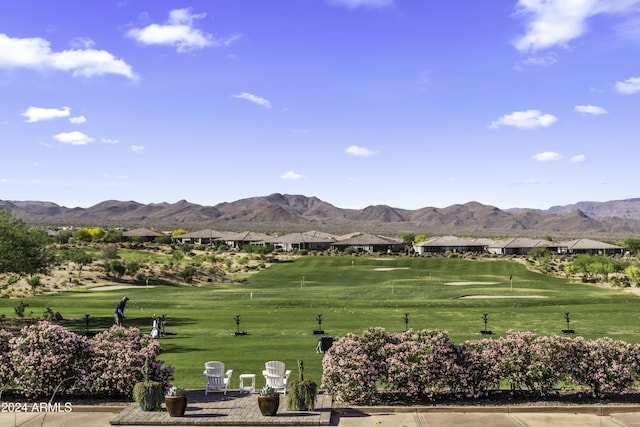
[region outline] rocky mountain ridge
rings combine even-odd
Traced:
[[[184,228],[193,230],[206,227],[222,230],[245,230],[279,232],[307,231],[313,229],[335,233],[343,233],[356,231],[389,234],[411,233],[433,235],[451,234],[472,236],[603,237],[618,238],[640,234],[640,198],[605,202],[580,202],[573,205],[555,206],[546,211],[522,208],[506,210],[472,201],[443,208],[429,207],[411,210],[382,205],[369,206],[363,209],[343,209],[314,197],[274,193],[263,197],[255,197],[209,206],[205,206],[182,200],[175,203],[160,203],[144,204],[133,201],[105,201],[87,208],[67,208],[51,202],[33,201],[0,201],[0,208],[10,209],[18,217],[29,223],[54,226],[62,225],[120,227],[146,227],[160,229]]]

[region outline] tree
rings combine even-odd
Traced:
[[[631,253],[636,255],[640,254],[640,238],[626,238],[622,243],[623,246]]]
[[[82,242],[90,242],[91,240],[91,235],[88,230],[87,228],[81,228],[77,230],[76,230],[74,234],[74,240]]]
[[[89,253],[81,249],[77,248],[73,248],[68,251],[67,257],[68,255],[68,260],[74,263],[78,266],[78,274],[80,275],[84,266],[93,263],[93,256]]]
[[[32,292],[33,295],[35,295],[36,288],[40,286],[41,284],[40,280],[40,276],[36,275],[32,276],[27,279],[27,283],[30,285]]]
[[[169,236],[159,236],[155,238],[154,239],[154,243],[159,244],[170,244],[171,242],[171,237]]]
[[[178,273],[178,276],[184,280],[185,282],[190,283],[192,282],[196,272],[195,268],[191,266],[188,266]]]
[[[528,252],[528,255],[537,260],[541,258],[543,258],[551,256],[551,251],[546,247],[533,247],[535,248],[531,248]]]
[[[108,243],[118,243],[123,241],[123,235],[121,231],[116,229],[111,229],[105,233],[107,234],[105,235],[103,240]]]
[[[405,253],[409,253],[413,252],[413,244],[415,240],[416,235],[412,233],[408,233],[401,236],[402,241],[403,240],[405,247]]]
[[[118,282],[126,272],[126,266],[121,261],[116,259],[112,259],[104,264],[105,272],[108,274],[113,274]]]
[[[67,229],[63,229],[58,232],[54,237],[54,241],[57,243],[62,244],[67,244],[72,237],[73,237],[73,233],[72,231]]]
[[[637,284],[638,283],[638,279],[640,279],[640,268],[636,265],[629,265],[631,266],[626,267],[624,271],[627,277],[633,281]]]
[[[48,238],[44,231],[27,225],[21,220],[17,218],[8,210],[0,208],[0,274],[7,273],[12,275],[8,282],[0,287],[8,286],[25,276],[31,276],[41,273],[47,273],[55,260],[54,253],[50,250]]]
[[[107,261],[115,260],[120,258],[119,257],[117,247],[116,245],[103,245],[101,251],[99,255],[100,259]]]

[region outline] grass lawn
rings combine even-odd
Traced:
[[[65,326],[82,333],[85,329],[84,314],[90,314],[90,329],[97,332],[112,325],[116,302],[124,295],[130,296],[125,324],[150,332],[152,316],[166,313],[168,317],[167,330],[174,333],[160,339],[166,350],[161,358],[168,364],[176,367],[176,384],[188,388],[204,388],[203,363],[210,360],[224,361],[228,369],[233,369],[232,388],[238,388],[240,373],[256,373],[258,387],[265,385],[261,373],[265,360],[283,360],[292,371],[292,378],[298,378],[297,359],[303,358],[306,377],[320,383],[322,355],[315,352],[319,337],[312,332],[318,328],[316,314],[323,314],[322,328],[327,335],[341,336],[349,332],[360,333],[368,327],[379,326],[398,332],[405,328],[404,314],[409,313],[409,328],[447,330],[455,342],[481,338],[480,332],[484,327],[482,313],[488,313],[488,327],[495,336],[503,336],[508,329],[527,330],[540,334],[560,334],[566,327],[564,312],[571,312],[570,328],[589,339],[607,336],[633,343],[640,342],[640,298],[621,291],[580,284],[527,271],[522,265],[508,261],[474,261],[440,258],[393,258],[308,256],[289,262],[277,264],[262,272],[250,276],[244,284],[212,284],[200,287],[170,285],[98,292],[82,289],[21,299],[27,305],[26,316],[40,317],[48,306],[66,317]],[[15,317],[14,309],[19,300],[2,298],[0,302],[0,315]],[[247,336],[233,336],[236,329],[234,314],[240,314],[240,329],[248,332]],[[462,298],[481,295],[485,298]]]

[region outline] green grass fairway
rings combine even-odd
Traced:
[[[201,287],[160,285],[148,290],[143,286],[133,289],[98,292],[84,289],[22,299],[30,306],[25,311],[39,318],[48,306],[70,320],[66,326],[79,332],[84,331],[84,314],[90,314],[91,330],[101,330],[111,326],[116,303],[124,295],[129,296],[126,325],[139,327],[150,333],[152,316],[166,313],[168,317],[167,330],[175,334],[160,339],[166,351],[161,357],[169,364],[176,367],[176,384],[189,388],[203,388],[206,380],[202,375],[203,363],[210,360],[221,360],[233,371],[232,387],[237,389],[240,373],[256,373],[258,386],[265,384],[261,374],[265,361],[273,359],[283,360],[297,377],[297,358],[305,361],[305,376],[320,382],[322,355],[315,352],[319,337],[312,332],[318,328],[316,314],[323,314],[322,328],[327,335],[341,336],[349,332],[360,333],[368,327],[379,326],[398,332],[405,328],[404,313],[409,313],[409,328],[447,330],[455,342],[481,338],[480,332],[484,327],[481,314],[488,313],[488,328],[498,337],[510,329],[531,331],[540,334],[560,334],[566,327],[564,312],[571,312],[571,328],[578,334],[590,339],[606,336],[634,343],[640,342],[640,298],[618,290],[603,289],[548,277],[528,271],[521,264],[505,261],[474,261],[438,258],[394,258],[309,256],[277,265],[251,276],[245,284],[213,284]],[[0,314],[15,318],[14,308],[20,301],[13,299],[0,299]],[[240,329],[248,332],[248,336],[234,336],[236,312],[241,316]],[[461,298],[478,295],[492,298]],[[513,288],[508,278],[513,275]]]

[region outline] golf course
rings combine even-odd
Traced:
[[[233,372],[231,387],[237,389],[241,373],[256,373],[258,388],[265,384],[261,372],[267,360],[283,360],[297,379],[297,359],[304,359],[305,377],[320,382],[322,354],[315,352],[321,334],[313,334],[318,330],[336,338],[352,332],[359,334],[366,328],[378,326],[394,332],[408,328],[446,330],[455,342],[485,338],[481,331],[490,330],[492,337],[504,336],[507,330],[529,331],[542,335],[562,334],[562,330],[569,329],[588,339],[607,337],[632,343],[640,342],[640,297],[622,290],[605,288],[529,271],[520,263],[501,259],[473,260],[436,257],[318,256],[314,255],[277,263],[262,271],[248,275],[242,283],[208,283],[197,286],[150,281],[123,288],[124,283],[110,282],[113,290],[82,288],[20,298],[0,298],[0,315],[6,323],[16,318],[15,307],[21,302],[26,304],[25,318],[41,318],[48,307],[64,316],[62,325],[78,333],[103,331],[112,325],[115,305],[125,295],[129,297],[124,325],[137,327],[150,334],[153,317],[166,314],[165,336],[159,339],[165,351],[159,358],[176,368],[174,384],[187,388],[204,388],[203,363],[213,360],[221,361]]]

